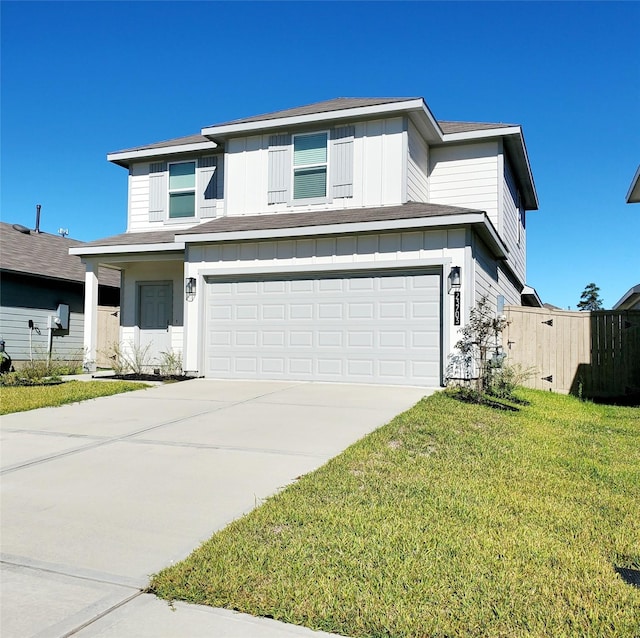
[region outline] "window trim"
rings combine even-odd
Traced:
[[[179,222],[183,220],[187,220],[196,219],[198,215],[197,189],[198,181],[198,173],[199,161],[195,158],[184,160],[171,162],[167,162],[167,215],[166,220],[172,222]],[[172,189],[170,185],[171,183],[171,166],[180,164],[194,164],[194,183],[193,187]],[[193,193],[194,201],[193,215],[172,217],[171,214],[171,194]]]
[[[289,204],[295,206],[300,206],[331,202],[330,187],[331,134],[329,129],[302,132],[291,134],[291,182],[290,199]],[[309,164],[295,165],[295,139],[298,137],[305,137],[322,134],[326,135],[326,158],[325,162]],[[295,182],[296,170],[304,170],[320,167],[324,167],[326,172],[325,177],[325,195],[321,197],[295,198]]]

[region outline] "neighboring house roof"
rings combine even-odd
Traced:
[[[637,284],[628,290],[618,302],[613,307],[614,310],[621,310],[640,309],[640,284]]]
[[[83,242],[47,233],[31,231],[27,233],[15,229],[11,224],[0,222],[0,270],[8,272],[60,280],[84,283],[85,279],[85,268],[79,257],[69,254],[69,249],[83,245]],[[119,288],[120,282],[120,274],[112,269],[101,268],[99,272],[100,284]]]
[[[626,203],[640,203],[640,165],[635,174],[626,197]]]

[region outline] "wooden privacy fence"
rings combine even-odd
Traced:
[[[101,367],[110,368],[113,363],[108,354],[115,344],[119,343],[119,307],[98,306],[98,336],[96,360],[96,366]]]
[[[512,306],[505,308],[508,324],[502,335],[504,351],[510,364],[518,364],[525,368],[533,368],[536,372],[524,383],[529,387],[579,395],[586,398],[615,397],[640,393],[640,311],[606,311],[578,312]]]

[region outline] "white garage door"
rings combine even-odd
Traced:
[[[307,380],[438,386],[441,380],[440,330],[441,285],[440,274],[435,272],[394,272],[359,273],[282,276],[265,279],[211,278],[207,285],[205,374],[210,377],[224,378]]]

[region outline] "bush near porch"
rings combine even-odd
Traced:
[[[640,636],[640,589],[631,583],[640,575],[640,409],[582,403],[573,397],[521,389],[518,396],[530,403],[513,412],[457,401],[442,392],[425,400],[233,524],[202,545],[188,559],[154,576],[151,587],[161,597],[224,607],[354,637],[483,636]]]

